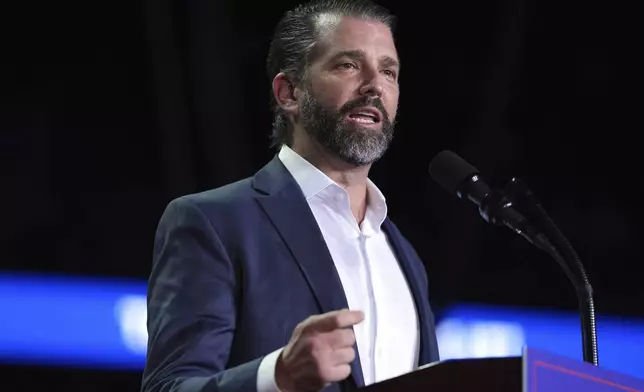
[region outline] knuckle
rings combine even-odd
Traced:
[[[311,336],[307,341],[307,346],[311,355],[315,357],[319,357],[323,351],[324,349],[324,343],[320,337],[319,335],[317,336]]]
[[[349,346],[353,345],[355,341],[355,337],[352,330],[343,330],[342,331],[338,331],[339,333],[337,336],[337,341],[339,345],[344,346]]]
[[[351,370],[350,365],[346,364],[339,367],[338,372],[340,376],[341,379],[343,379],[347,378],[351,374]]]
[[[304,334],[310,332],[314,327],[318,319],[317,316],[313,315],[314,316],[310,316],[296,326],[296,331],[297,329],[299,333]]]
[[[341,314],[337,314],[334,318],[335,324],[336,322],[336,327],[338,327],[342,326],[345,321],[346,317],[346,314],[344,313],[339,313]]]
[[[317,362],[316,365],[316,372],[319,378],[324,382],[326,382],[330,380],[331,376],[329,367],[327,366],[325,362]]]
[[[300,323],[296,325],[293,331],[293,335],[300,335],[302,334],[305,327],[306,326],[302,323]]]

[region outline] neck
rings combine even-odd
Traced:
[[[343,187],[349,196],[351,209],[353,215],[360,224],[364,218],[367,204],[367,185],[368,175],[371,165],[359,166],[346,163],[337,157],[327,152],[320,144],[308,137],[308,135],[302,135],[302,138],[294,138],[292,149],[301,156],[338,184]]]

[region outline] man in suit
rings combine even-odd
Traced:
[[[153,267],[148,290],[148,355],[142,383],[142,391],[283,391],[351,390],[414,370],[419,366],[439,359],[425,269],[413,248],[388,218],[385,197],[368,178],[369,166],[384,154],[392,138],[398,101],[400,63],[392,35],[393,17],[383,8],[366,1],[320,1],[293,9],[279,22],[267,57],[276,113],[273,136],[280,153],[254,176],[226,186],[173,200],[161,217],[155,239]]]

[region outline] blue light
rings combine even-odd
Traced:
[[[146,321],[146,282],[110,279],[77,278],[62,276],[36,276],[0,273],[0,361],[4,363],[71,366],[88,368],[141,370],[144,366],[147,340]],[[441,359],[521,355],[522,346],[526,345],[581,360],[581,341],[578,313],[500,307],[485,305],[459,305],[448,310],[437,324],[437,330]],[[644,362],[640,358],[644,350],[644,320],[622,319],[601,315],[597,315],[600,366],[637,377],[644,376]]]
[[[579,360],[583,360],[579,314],[575,312],[540,311],[517,308],[507,308],[484,305],[460,305],[449,310],[438,324],[439,345],[441,349],[441,359],[504,356],[520,355],[521,348],[525,345]],[[644,362],[640,359],[644,351],[644,320],[610,317],[601,314],[596,316],[597,326],[599,366],[640,378],[644,375]]]
[[[11,363],[54,365],[66,365],[95,368],[141,369],[145,360],[145,350],[141,351],[140,346],[133,343],[131,336],[145,330],[145,313],[130,315],[141,318],[142,324],[134,331],[127,329],[128,320],[123,316],[129,311],[141,309],[141,301],[145,302],[146,283],[114,280],[64,277],[30,276],[15,274],[0,274],[0,360]]]

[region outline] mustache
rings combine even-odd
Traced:
[[[340,114],[344,116],[351,111],[357,108],[370,106],[374,107],[380,111],[383,117],[383,121],[389,121],[388,115],[383,103],[380,98],[374,97],[364,96],[348,102],[340,108]]]

